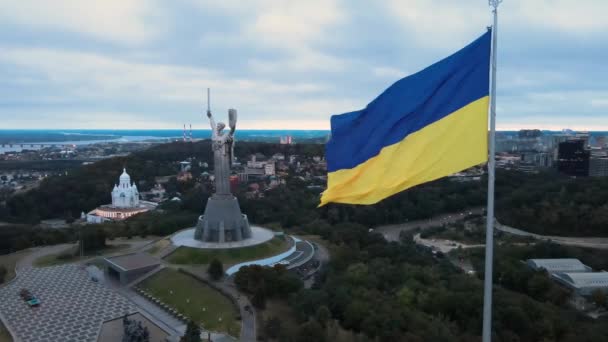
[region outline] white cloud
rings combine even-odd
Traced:
[[[34,94],[0,94],[0,102],[22,101],[34,105],[52,104],[59,99],[66,107],[85,106],[85,111],[94,111],[88,103],[98,103],[103,106],[118,103],[129,112],[142,113],[140,118],[147,121],[143,125],[149,126],[154,120],[147,111],[151,108],[170,108],[179,114],[156,112],[158,122],[177,120],[198,120],[204,101],[204,88],[213,88],[213,108],[223,113],[229,107],[240,108],[257,118],[283,117],[288,118],[328,118],[330,114],[345,107],[335,106],[346,102],[329,99],[327,84],[307,82],[281,82],[259,78],[229,77],[220,72],[202,68],[160,64],[139,63],[96,54],[37,48],[12,48],[0,46],[4,52],[0,56],[0,68],[19,70],[28,76],[28,81],[32,84],[42,83],[50,89],[46,93]],[[61,99],[49,94],[54,91],[61,91]],[[41,113],[29,113],[34,118]]]
[[[298,51],[303,48],[310,48],[311,43],[325,39],[331,27],[339,24],[345,18],[337,1],[331,0],[310,0],[308,1],[262,1],[257,13],[254,24],[251,28],[257,38],[263,42],[280,47],[287,47]]]
[[[505,2],[505,7],[503,13],[509,16],[511,22],[516,25],[516,20],[523,21],[534,26],[555,29],[567,33],[574,34],[600,33],[605,32],[608,27],[608,20],[606,20],[606,14],[608,11],[608,1],[602,0],[587,0],[583,1],[563,0],[521,0],[508,4],[510,1]]]
[[[373,67],[371,71],[376,76],[380,78],[385,78],[391,80],[397,80],[404,77],[408,76],[410,73],[409,73],[397,68],[383,66],[379,66],[377,67]]]
[[[448,47],[459,46],[470,41],[484,31],[489,22],[489,9],[481,2],[445,1],[413,0],[392,0],[383,2],[387,7],[389,15],[395,16],[404,29],[404,33],[422,46],[441,47],[447,45]]]
[[[37,30],[78,33],[88,35],[105,40],[123,43],[142,43],[158,35],[163,29],[162,15],[160,10],[152,0],[107,0],[99,1],[65,0],[42,1],[32,0],[0,0],[0,20],[19,26],[23,26]]]
[[[467,43],[484,31],[485,27],[492,25],[492,16],[490,8],[485,1],[422,0],[392,0],[384,2],[388,13],[396,18],[403,28],[405,35],[413,39],[422,46],[444,48],[451,48],[461,46]],[[608,21],[604,16],[608,11],[608,1],[602,0],[587,0],[583,1],[565,0],[510,0],[502,3],[499,8],[499,30],[511,32],[525,30],[532,32],[539,29],[545,29],[557,33],[584,37],[591,33],[604,34],[608,27]]]
[[[283,52],[284,57],[275,56],[270,60],[253,58],[248,62],[253,71],[266,73],[291,71],[296,72],[321,71],[342,71],[348,61],[344,61],[322,51],[318,45],[330,41],[331,29],[345,23],[347,17],[340,1],[334,0],[286,1],[279,0],[225,1],[197,1],[191,0],[203,10],[214,9],[228,15],[238,17],[240,26],[235,35],[217,34],[204,33],[200,40],[203,46],[219,42],[234,46],[241,42],[254,42],[259,46],[278,50]]]
[[[608,108],[608,94],[605,94],[603,98],[601,98],[591,99],[590,103],[592,107],[603,108]]]

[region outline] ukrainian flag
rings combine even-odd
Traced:
[[[408,188],[452,174],[487,161],[489,85],[489,75],[491,44],[491,32],[489,31],[461,50],[417,73],[397,81],[373,101],[363,110],[331,116],[331,138],[325,147],[328,171],[328,187],[321,197],[321,206],[331,202],[357,204],[372,204]]]

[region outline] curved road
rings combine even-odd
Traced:
[[[76,246],[76,243],[65,243],[67,244],[62,244],[47,246],[30,248],[31,253],[26,255],[16,262],[16,268],[17,272],[22,269],[33,267],[35,260],[39,258],[47,255],[60,253]],[[118,250],[113,253],[109,253],[103,256],[109,256],[128,253],[138,251],[150,244],[154,240],[145,239],[140,240],[118,240],[108,241],[108,245],[114,245],[129,244],[128,248]],[[91,258],[75,261],[75,263],[82,263],[97,257],[95,256],[91,256]]]
[[[439,215],[433,218],[407,222],[402,224],[388,225],[375,228],[375,231],[381,233],[387,241],[399,241],[399,234],[402,232],[410,232],[419,229],[423,230],[428,228],[443,225],[441,224],[452,223],[461,220],[465,215],[470,213],[475,214],[482,214],[485,207],[477,207],[479,208],[468,209],[461,212]],[[596,237],[572,237],[556,236],[540,235],[504,225],[496,221],[495,225],[495,229],[502,232],[515,235],[531,237],[539,240],[550,241],[554,242],[558,244],[588,248],[603,249],[608,249],[608,238]]]
[[[535,239],[554,242],[558,244],[564,245],[600,249],[608,249],[608,238],[594,237],[568,237],[558,236],[540,235],[504,225],[496,221],[495,226],[496,229],[505,233],[515,235],[535,238]]]
[[[410,232],[419,228],[423,230],[431,227],[435,227],[444,224],[457,222],[469,214],[482,214],[485,208],[481,207],[464,210],[460,212],[439,215],[432,218],[406,222],[401,224],[388,225],[376,227],[375,231],[382,234],[387,241],[399,241],[399,236],[401,232]]]
[[[35,260],[39,258],[47,255],[59,253],[72,247],[76,245],[73,243],[69,243],[67,244],[63,244],[39,247],[30,248],[31,253],[26,255],[16,262],[16,268],[17,274],[21,270],[25,268],[29,268],[33,267]]]

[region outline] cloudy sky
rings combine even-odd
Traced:
[[[183,123],[192,123],[194,127],[207,127],[202,118],[205,88],[212,87],[212,107],[217,115],[225,115],[227,108],[238,108],[240,128],[328,129],[330,115],[360,109],[392,83],[456,51],[483,33],[492,20],[486,0],[305,0],[106,0],[100,1],[68,0],[0,0],[0,128],[180,128]],[[500,8],[498,90],[498,127],[502,129],[527,128],[608,130],[608,0],[505,0]]]

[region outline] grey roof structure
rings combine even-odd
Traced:
[[[590,272],[592,269],[588,266],[584,265],[580,260],[571,258],[563,258],[561,259],[528,259],[526,263],[530,267],[536,270],[545,270],[550,273],[565,273],[586,272]]]
[[[587,272],[583,273],[564,273],[560,275],[561,278],[571,283],[577,287],[608,287],[608,272]]]
[[[573,289],[581,295],[590,295],[595,290],[599,289],[604,291],[608,291],[608,272],[581,272],[579,273],[564,273],[554,274],[553,278],[565,285]]]
[[[160,260],[146,253],[131,253],[129,254],[121,255],[104,259],[108,262],[119,268],[124,271],[134,270],[148,267],[160,265]]]

